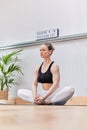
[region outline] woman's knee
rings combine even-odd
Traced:
[[[69,86],[65,87],[65,88],[68,93],[74,94],[75,92],[75,88],[72,87],[72,86]]]
[[[23,89],[19,89],[17,92],[17,95],[20,97],[23,93]]]
[[[32,91],[31,90],[23,89],[19,89],[17,93],[17,94],[19,97],[28,95],[32,95]]]

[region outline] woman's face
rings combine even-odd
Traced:
[[[46,58],[50,57],[52,50],[49,50],[47,46],[45,45],[41,45],[40,50],[40,54],[41,58]]]

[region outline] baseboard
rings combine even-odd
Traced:
[[[87,96],[73,96],[73,97],[69,99],[65,105],[87,105]],[[23,100],[18,97],[15,97],[11,100],[15,103],[13,104],[23,104],[25,105],[30,104],[34,104]]]

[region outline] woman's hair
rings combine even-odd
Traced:
[[[48,50],[52,50],[52,52],[51,55],[55,49],[54,48],[52,44],[50,43],[43,43],[43,45],[46,45],[48,49]]]

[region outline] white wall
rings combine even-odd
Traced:
[[[0,0],[0,45],[2,46],[10,44],[18,43],[26,41],[30,41],[35,40],[36,36],[36,34],[35,32],[47,29],[54,28],[59,28],[60,32],[60,36],[63,35],[67,35],[77,33],[87,32],[87,25],[86,27],[87,21],[87,16],[86,18],[87,11],[86,4],[87,6],[87,1],[85,0],[35,0]]]
[[[54,58],[52,58],[56,61],[57,59],[57,63],[58,63],[60,67],[61,79],[60,86],[65,86],[70,85],[74,87],[75,89],[75,95],[86,96],[87,96],[87,40],[79,40],[81,41],[69,42],[68,42],[64,44],[57,45],[55,46],[56,48],[55,55],[54,53]]]

